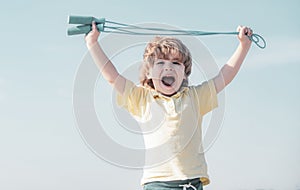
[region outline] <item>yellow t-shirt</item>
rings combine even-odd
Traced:
[[[117,99],[117,104],[127,110],[138,122],[143,132],[146,153],[145,158],[145,166],[143,176],[141,182],[143,184],[155,181],[166,181],[190,179],[199,177],[204,186],[209,183],[209,178],[207,172],[207,166],[203,152],[202,141],[202,134],[201,129],[202,117],[217,106],[217,95],[213,80],[206,81],[200,85],[194,86],[184,87],[176,94],[171,97],[165,96],[151,89],[135,85],[127,79],[123,95],[118,94]]]

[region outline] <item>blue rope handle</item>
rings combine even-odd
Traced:
[[[70,35],[85,34],[89,33],[92,29],[92,23],[95,22],[97,26],[97,29],[101,32],[121,34],[134,35],[190,35],[194,36],[215,35],[238,35],[240,32],[210,32],[204,31],[182,30],[168,29],[162,28],[146,27],[142,27],[121,23],[110,21],[105,20],[105,18],[97,18],[85,16],[69,16],[69,24],[80,24],[80,25],[68,29],[67,33]],[[250,36],[248,36],[250,40],[256,44],[259,48],[264,49],[266,46],[266,42],[263,37],[255,33]]]

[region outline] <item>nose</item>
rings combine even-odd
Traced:
[[[170,62],[166,62],[164,66],[165,66],[164,69],[166,71],[172,71],[173,69],[173,64]]]

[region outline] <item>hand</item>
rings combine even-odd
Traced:
[[[244,26],[238,26],[237,28],[237,32],[239,32],[238,37],[238,38],[240,42],[243,46],[250,46],[252,41],[248,38],[252,36],[253,32],[251,28]]]
[[[98,30],[95,22],[93,22],[92,25],[92,30],[85,36],[85,40],[88,48],[90,48],[98,42],[98,38],[100,34],[100,32]]]

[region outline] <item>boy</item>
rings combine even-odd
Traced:
[[[237,73],[251,46],[251,40],[247,37],[252,35],[252,29],[240,25],[237,29],[239,33],[238,38],[240,43],[233,55],[221,69],[218,75],[208,81],[196,86],[188,86],[188,78],[191,72],[192,59],[189,50],[180,40],[170,37],[155,37],[147,46],[144,53],[144,61],[140,71],[140,80],[141,86],[137,86],[127,79],[120,75],[114,66],[102,50],[98,42],[98,38],[100,34],[97,29],[95,23],[93,23],[92,30],[85,38],[87,46],[96,64],[99,68],[103,76],[118,92],[117,103],[132,114],[131,115],[137,119],[142,129],[154,129],[150,134],[145,134],[144,138],[146,150],[156,147],[162,147],[161,151],[155,154],[146,154],[146,163],[152,167],[145,168],[142,180],[143,190],[194,189],[201,190],[203,185],[207,185],[209,182],[206,163],[203,152],[198,153],[202,146],[201,127],[202,117],[217,106],[217,94],[226,86],[231,82]]]

